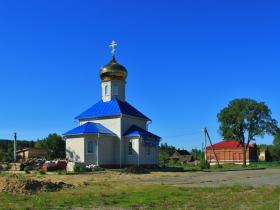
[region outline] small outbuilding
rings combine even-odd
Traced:
[[[48,150],[43,148],[23,148],[25,149],[21,149],[16,151],[18,159],[23,162],[28,160],[29,159],[35,158],[46,159],[48,154]]]
[[[170,156],[170,160],[174,160],[172,161],[180,163],[185,163],[192,162],[193,160],[193,156],[186,150],[175,150],[175,151],[171,157]]]

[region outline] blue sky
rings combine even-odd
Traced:
[[[201,1],[197,0],[151,1],[85,1],[21,1],[0,1],[0,93],[1,99],[0,108],[0,138],[12,138],[12,132],[17,131],[20,139],[36,139],[44,137],[53,132],[62,133],[76,126],[74,117],[101,99],[100,82],[98,75],[100,67],[110,60],[110,50],[108,46],[112,39],[118,41],[117,58],[120,63],[126,66],[129,72],[127,83],[127,101],[154,120],[149,129],[163,138],[163,142],[167,142],[182,148],[201,148],[203,134],[201,129],[207,126],[213,141],[219,141],[217,114],[233,98],[248,97],[265,102],[272,109],[273,117],[280,121],[280,12],[280,1]],[[267,136],[263,139],[258,139],[258,143],[271,143],[272,138]]]

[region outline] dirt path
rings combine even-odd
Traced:
[[[68,184],[79,185],[85,185],[88,183],[94,182],[101,183],[99,182],[113,181],[126,183],[133,184],[133,183],[140,184],[160,184],[181,186],[188,187],[216,187],[220,186],[243,185],[248,185],[256,187],[263,186],[280,186],[280,169],[266,169],[264,170],[255,170],[239,171],[217,172],[153,172],[149,174],[136,175],[132,174],[125,174],[118,172],[114,172],[110,171],[86,174],[70,175],[30,175],[30,178],[35,179],[42,181],[60,182],[64,182]]]
[[[184,173],[175,173],[166,175],[162,174],[162,176],[158,176],[155,178],[152,176],[142,180],[146,183],[157,183],[171,185],[181,186],[200,187],[214,187],[221,186],[244,185],[248,185],[256,187],[265,186],[280,186],[280,169],[267,169],[265,170],[255,170],[239,171],[217,172],[206,172]]]

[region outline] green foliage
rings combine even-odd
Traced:
[[[30,172],[30,170],[29,166],[25,166],[24,168],[24,172],[27,174],[31,173]]]
[[[159,150],[160,154],[159,155],[160,159],[160,163],[163,164],[164,164],[168,163],[169,159],[169,157],[173,154],[176,149],[174,146],[168,145],[166,142],[165,144],[161,144]]]
[[[13,156],[14,144],[12,140],[0,140],[0,162],[12,162],[13,160]],[[17,141],[17,149],[21,149],[29,147],[33,147],[34,145],[34,141],[18,140]]]
[[[39,169],[39,171],[38,171],[40,175],[45,175],[46,173],[43,169]]]
[[[262,137],[266,134],[275,134],[277,127],[277,121],[272,118],[270,109],[266,105],[264,102],[258,102],[251,99],[243,98],[241,99],[236,99],[230,102],[228,106],[221,110],[217,116],[220,123],[220,127],[219,128],[222,136],[226,139],[234,139],[240,141],[243,146],[246,142],[248,145],[255,137],[260,136]],[[245,141],[247,136],[247,142]],[[244,164],[246,165],[245,159]]]
[[[92,171],[92,169],[86,168],[85,165],[76,163],[73,168],[73,169],[75,173],[90,172]]]
[[[73,167],[74,172],[77,173],[78,173],[82,171],[82,169],[81,165],[77,164],[76,163]]]
[[[280,129],[278,129],[274,137],[273,144],[270,150],[270,151],[272,158],[273,161],[279,161],[280,159]]]
[[[240,186],[210,187],[192,187],[151,184],[134,184],[130,182],[120,181],[104,181],[103,178],[101,182],[97,180],[89,185],[82,186],[56,192],[49,192],[29,195],[27,194],[20,194],[0,193],[1,209],[84,209],[161,209],[278,209],[279,205],[279,199],[280,187],[260,187],[254,188],[250,186]],[[75,179],[74,175],[68,179]]]
[[[55,134],[49,134],[48,137],[37,141],[35,144],[35,147],[40,148],[44,148],[48,149],[48,156],[47,158],[51,160],[53,159],[60,158],[65,158],[65,142],[62,137],[54,133]]]
[[[204,155],[205,154],[201,151],[203,150],[196,149],[192,149],[191,152],[192,157],[193,155],[194,160],[202,160],[202,159]]]
[[[199,167],[202,169],[210,169],[210,165],[208,161],[204,159],[202,159],[199,164]]]

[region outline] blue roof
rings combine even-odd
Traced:
[[[160,141],[161,138],[158,136],[152,133],[137,126],[133,125],[134,126],[131,126],[128,130],[124,135],[124,136],[129,137],[142,137],[144,141],[147,140],[153,140]]]
[[[150,121],[150,119],[135,108],[133,106],[126,102],[121,101],[115,98],[110,101],[106,102],[102,100],[97,103],[87,110],[75,118],[79,120],[100,117],[111,116],[123,114],[136,117],[142,118],[147,120]]]
[[[88,122],[84,124],[73,129],[69,131],[62,135],[68,136],[66,135],[72,135],[89,134],[100,134],[115,135],[114,133],[102,125],[98,123],[97,123]]]

